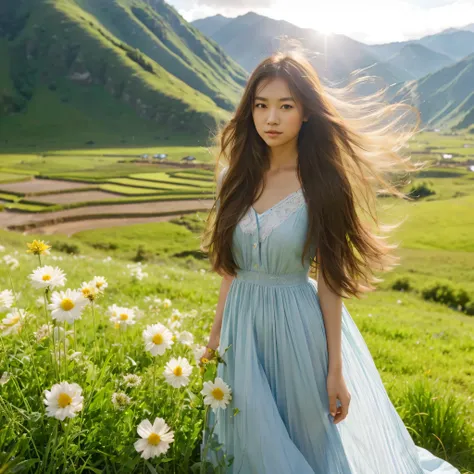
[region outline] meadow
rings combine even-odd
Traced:
[[[221,279],[209,270],[209,263],[198,247],[207,213],[195,212],[163,222],[83,231],[70,237],[0,230],[2,269],[0,276],[0,332],[0,464],[7,472],[50,473],[156,473],[224,472],[199,463],[203,429],[212,396],[223,403],[228,392],[215,378],[216,361],[209,361],[201,370],[197,361],[209,337]],[[379,215],[386,224],[407,218],[389,239],[399,245],[400,266],[385,275],[377,290],[363,298],[344,302],[363,335],[393,403],[416,443],[455,465],[464,474],[474,474],[474,239],[474,219],[471,211],[474,204],[474,175],[462,162],[452,169],[436,165],[417,176],[404,190],[423,184],[434,192],[411,202],[382,198],[378,202]],[[112,161],[118,158],[82,157],[68,170],[79,178],[118,180],[144,181],[143,190],[164,184],[209,189],[211,171],[151,165]],[[12,174],[28,169],[44,174],[56,172],[55,179],[65,178],[67,158],[63,156],[47,157],[48,162],[35,169],[28,156],[18,159],[11,155],[2,164]],[[147,419],[152,423],[161,417],[174,435],[172,442],[164,431],[160,442],[147,431],[149,452],[162,447],[162,454],[145,459],[137,428]],[[81,317],[70,322],[58,321],[53,302],[68,288],[81,294],[84,302],[69,295]],[[66,276],[66,282],[48,291],[34,286],[33,271],[46,265],[60,268]],[[57,419],[63,401],[52,388],[61,381],[80,385],[62,389],[71,399],[72,418]],[[27,254],[27,244],[35,239],[51,244],[50,255]],[[44,403],[56,395],[56,405]],[[132,183],[124,181],[114,184],[126,187]],[[457,143],[439,143],[446,148]]]

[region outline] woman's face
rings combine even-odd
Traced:
[[[252,113],[255,126],[258,133],[268,146],[272,147],[281,146],[297,139],[302,123],[307,119],[303,114],[303,106],[293,98],[287,83],[283,78],[274,78],[266,80],[257,85],[255,99]],[[281,133],[275,135],[267,134],[271,129]]]

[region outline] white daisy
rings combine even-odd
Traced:
[[[195,361],[196,365],[199,365],[201,357],[203,356],[206,350],[206,347],[203,345],[197,344],[193,344],[192,347],[193,354]]]
[[[182,326],[182,322],[178,319],[174,319],[171,317],[166,320],[166,324],[172,329],[176,329],[181,327]]]
[[[194,338],[193,334],[188,331],[183,331],[179,333],[177,337],[178,341],[184,345],[191,346],[194,342]]]
[[[122,411],[130,404],[131,400],[129,396],[122,392],[115,392],[114,394],[113,392],[111,399],[115,409],[118,410]]]
[[[82,296],[90,301],[95,301],[99,295],[99,291],[95,285],[91,282],[83,282],[80,287],[78,291],[80,291],[82,295]]]
[[[65,291],[54,291],[51,298],[53,302],[47,306],[51,310],[52,318],[57,320],[58,322],[65,321],[71,324],[76,320],[81,319],[82,312],[88,301],[82,296],[81,292],[74,290],[68,289]]]
[[[153,356],[159,355],[163,355],[167,349],[169,349],[174,343],[172,339],[172,333],[163,324],[159,323],[158,324],[150,325],[142,332],[145,344],[145,350],[149,351]]]
[[[8,313],[2,321],[2,326],[3,334],[6,335],[14,333],[18,334],[21,330],[23,322],[27,315],[26,311],[22,309],[14,308],[13,307],[12,312]]]
[[[54,287],[64,286],[66,279],[67,279],[63,271],[58,267],[46,266],[42,266],[44,267],[39,267],[30,274],[29,277],[33,286],[40,289],[49,287],[50,288],[56,288]]]
[[[208,381],[203,383],[203,388],[200,393],[204,396],[204,405],[210,405],[212,409],[220,408],[225,409],[230,402],[232,398],[231,392],[232,392],[230,388],[220,377],[216,377],[214,382]]]
[[[111,305],[109,305],[107,309],[107,314],[108,314],[110,318],[115,318],[119,313],[119,311],[120,307],[115,304]]]
[[[141,457],[147,459],[158,456],[167,452],[169,448],[170,443],[174,441],[174,433],[166,423],[163,418],[156,417],[153,426],[147,418],[138,425],[137,430],[138,433],[141,438],[134,443],[134,446],[137,452],[142,452]]]
[[[118,324],[121,328],[125,328],[127,326],[132,325],[136,323],[135,318],[135,314],[133,309],[124,307],[116,307],[116,315],[111,317],[110,321],[117,325]]]
[[[14,270],[19,267],[19,261],[15,258],[9,255],[4,255],[3,258],[4,263],[12,270]]]
[[[12,307],[12,305],[14,301],[14,297],[12,291],[8,289],[1,291],[0,294],[0,312],[2,312]]]
[[[94,276],[93,280],[91,282],[99,291],[103,292],[108,286],[108,282],[106,281],[105,277],[101,276]]]
[[[193,368],[189,363],[187,359],[183,357],[173,358],[165,365],[164,375],[167,382],[168,383],[175,388],[188,385],[189,381],[189,376],[191,375]]]
[[[170,299],[164,299],[162,304],[165,309],[170,308],[172,305],[172,303]]]
[[[0,252],[1,252],[5,251],[5,247],[2,245],[0,245]]]
[[[135,374],[127,374],[123,376],[123,377],[125,385],[127,388],[131,388],[136,387],[140,385],[142,380],[141,377]]]
[[[51,391],[45,390],[45,397],[44,402],[47,406],[46,410],[48,416],[54,417],[62,421],[67,417],[71,418],[75,417],[77,412],[81,411],[83,406],[83,399],[81,387],[75,383],[63,382],[53,385]]]

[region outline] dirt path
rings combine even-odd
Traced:
[[[214,202],[212,199],[195,199],[191,200],[152,202],[91,206],[54,212],[40,213],[0,212],[0,227],[13,230],[28,231],[30,227],[32,232],[38,232],[41,228],[54,230],[66,225],[69,233],[81,225],[89,228],[104,227],[100,222],[106,220],[116,222],[123,220],[128,223],[131,219],[140,219],[144,222],[148,219],[161,217],[170,219],[180,215],[180,212],[200,211],[205,212],[211,208]],[[88,221],[88,225],[80,223]],[[168,214],[166,216],[160,215],[164,213]]]

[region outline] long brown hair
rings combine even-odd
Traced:
[[[308,230],[302,260],[312,248],[317,250],[316,255],[311,255],[310,275],[315,275],[320,267],[324,278],[331,289],[343,298],[352,295],[359,298],[361,294],[375,289],[372,283],[383,281],[372,274],[377,270],[389,271],[398,264],[399,257],[392,252],[398,245],[386,243],[386,236],[376,235],[379,230],[389,231],[401,224],[380,227],[375,210],[375,200],[377,193],[411,199],[390,182],[389,175],[407,176],[409,171],[419,170],[425,163],[414,164],[400,154],[406,143],[417,130],[420,122],[419,112],[409,105],[399,102],[393,105],[382,101],[386,88],[368,96],[348,97],[359,85],[374,78],[357,78],[341,89],[322,85],[314,68],[304,56],[297,52],[277,52],[260,63],[251,74],[233,118],[216,133],[215,138],[219,150],[216,162],[216,180],[224,167],[228,167],[217,195],[219,206],[215,203],[208,216],[200,248],[208,254],[213,270],[220,274],[236,275],[238,268],[232,256],[232,239],[235,227],[251,205],[263,193],[257,194],[270,163],[268,146],[258,134],[253,121],[252,112],[257,88],[262,80],[279,77],[285,79],[293,96],[302,104],[309,121],[302,123],[298,138],[298,174],[308,206]],[[372,230],[370,222],[364,222],[363,212],[371,218],[376,227]],[[410,125],[409,112],[415,113],[416,123]]]

